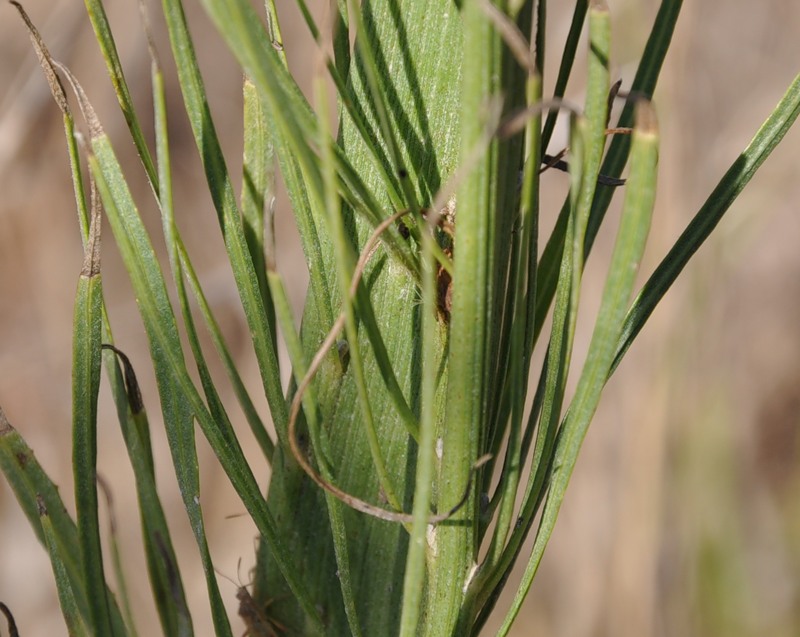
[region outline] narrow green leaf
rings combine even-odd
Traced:
[[[270,41],[273,47],[278,53],[279,57],[283,62],[286,67],[287,63],[286,58],[279,20],[275,0],[265,0],[265,5],[267,17],[267,28]]]
[[[589,17],[589,42],[586,103],[584,112],[587,123],[586,136],[583,141],[586,155],[584,162],[584,177],[578,207],[579,230],[573,239],[578,243],[575,247],[576,266],[575,277],[582,277],[584,255],[583,246],[593,200],[596,190],[605,143],[605,133],[607,118],[610,83],[610,15],[604,0],[592,0],[590,4]]]
[[[629,93],[652,99],[653,94],[663,65],[682,6],[683,0],[662,0],[661,5],[654,21]],[[630,135],[616,135],[612,140],[601,169],[602,174],[612,178],[619,177],[627,161],[631,143]],[[600,187],[594,200],[587,230],[584,252],[588,256],[616,188]],[[630,127],[633,123],[634,103],[630,101],[624,107],[619,119],[618,127]]]
[[[445,422],[441,432],[442,455],[438,469],[437,499],[440,503],[457,501],[468,483],[472,464],[491,444],[490,426],[499,410],[508,361],[501,354],[501,339],[491,337],[509,324],[505,317],[512,230],[518,208],[518,176],[524,160],[522,136],[492,141],[457,191],[457,238],[454,261]],[[486,134],[486,119],[475,114],[487,112],[487,103],[502,99],[502,112],[510,114],[526,104],[526,74],[479,3],[469,1],[462,9],[464,47],[461,67],[462,79],[460,101],[461,158],[463,162]],[[429,597],[427,634],[467,634],[477,611],[465,594],[477,560],[479,521],[479,491],[474,488],[465,506],[455,514],[451,523],[436,527],[437,553],[429,558]],[[516,29],[529,34],[533,9],[528,2],[516,18]]]
[[[265,392],[274,421],[281,425],[286,422],[286,406],[281,386],[277,354],[272,336],[275,328],[270,326],[262,299],[262,293],[245,235],[242,221],[207,101],[203,82],[194,53],[194,47],[188,31],[180,0],[164,0],[163,7],[186,109],[204,167],[211,195],[214,203],[239,294],[248,324]]]
[[[683,0],[663,0],[643,52],[630,92],[652,97],[679,15]],[[557,266],[560,260],[567,218],[566,207],[561,210],[556,226],[547,243],[540,261],[536,318],[534,330],[535,338],[539,334],[546,318],[555,291]],[[616,188],[604,186],[597,190],[587,226],[583,258],[588,258],[594,240]],[[612,140],[600,171],[603,175],[613,178],[619,177],[627,161],[630,143],[629,135],[616,135]],[[619,127],[632,126],[633,106],[629,103],[623,110],[618,123]]]
[[[111,29],[102,0],[85,0],[85,6],[106,63],[111,81],[121,109],[153,190],[157,193],[159,189],[155,166],[145,140],[124,74]]]
[[[238,371],[233,357],[225,341],[219,324],[214,316],[185,247],[178,234],[176,240],[180,260],[181,270],[197,303],[207,329],[238,401],[247,420],[249,426],[266,460],[270,463],[274,452],[275,444],[269,434]]]
[[[483,568],[492,569],[500,556],[512,523],[518,486],[522,468],[521,459],[522,446],[521,431],[528,381],[529,357],[518,355],[526,350],[528,335],[533,316],[531,308],[535,307],[538,227],[539,169],[541,114],[530,119],[526,127],[526,164],[524,169],[518,226],[514,238],[512,269],[515,278],[510,301],[513,305],[513,320],[510,344],[509,384],[511,410],[506,453],[496,497],[500,501],[493,539],[485,559]],[[531,76],[528,81],[528,105],[532,106],[541,100],[541,80],[536,76]]]
[[[258,281],[273,343],[273,349],[277,350],[277,335],[275,329],[275,318],[266,278],[266,270],[264,246],[265,220],[265,210],[274,206],[274,144],[272,138],[272,129],[268,121],[268,114],[255,85],[246,77],[243,85],[244,123],[243,173],[241,195],[241,206],[245,237]]]
[[[191,463],[194,456],[193,441],[185,438],[193,432],[185,418],[194,414],[231,481],[267,542],[276,549],[277,563],[309,619],[311,629],[315,634],[322,631],[318,613],[297,576],[292,570],[286,554],[281,549],[274,522],[267,509],[263,497],[237,442],[229,439],[221,432],[196,390],[186,369],[174,317],[161,272],[151,244],[111,146],[90,103],[75,79],[65,67],[58,67],[67,74],[76,92],[90,131],[93,154],[89,154],[89,166],[94,176],[124,261],[135,290],[150,343],[168,435],[171,439],[171,448],[183,456],[175,459],[181,487],[189,484],[196,469]],[[199,493],[194,493],[189,501],[199,507]]]
[[[564,43],[562,56],[553,95],[556,99],[564,96],[569,78],[571,74],[586,16],[588,9],[588,0],[576,0],[575,7],[569,31]],[[558,112],[553,110],[547,117],[542,134],[542,152],[546,151],[554,130]],[[544,49],[539,47],[537,41],[537,59],[542,59],[545,53]],[[546,0],[540,0],[539,5],[546,5]],[[540,67],[544,65],[540,63]]]
[[[375,169],[381,176],[383,181],[386,185],[389,198],[396,210],[403,207],[401,194],[397,186],[397,178],[388,167],[390,163],[383,148],[375,142],[377,135],[371,130],[366,115],[361,108],[361,104],[353,93],[352,86],[349,86],[339,67],[349,67],[349,62],[340,63],[342,56],[349,60],[350,44],[346,37],[346,32],[343,28],[334,31],[334,46],[336,50],[336,61],[327,59],[326,67],[335,86],[340,104],[345,110],[360,134],[361,139],[369,151]],[[304,0],[296,0],[312,36],[321,48],[325,46],[320,31]]]
[[[529,561],[513,603],[498,634],[506,635],[529,589],[552,531],[585,434],[599,402],[600,396],[612,363],[624,316],[648,234],[654,201],[657,170],[658,138],[653,109],[648,103],[642,103],[637,112],[637,125],[633,135],[631,175],[627,183],[622,217],[597,319],[586,360],[573,400],[559,432],[552,461],[549,490]]]
[[[83,621],[88,625],[89,607],[76,525],[67,512],[59,493],[58,487],[50,479],[39,464],[33,452],[19,433],[13,428],[0,407],[0,467],[38,539],[43,545],[47,544],[40,515],[42,501],[48,513],[58,547],[58,554],[67,572],[72,590]],[[121,614],[112,593],[107,590],[106,595],[109,600],[111,617],[115,635],[125,635],[125,628]]]
[[[496,203],[492,195],[498,150],[495,142],[480,160],[472,173],[459,187],[457,196],[458,244],[455,254],[449,342],[448,377],[445,424],[439,436],[442,454],[438,461],[438,502],[457,502],[468,482],[471,463],[479,456],[488,366],[487,333],[489,329],[491,298],[496,286],[493,280],[492,224]],[[451,634],[458,623],[464,594],[464,585],[476,553],[476,521],[474,516],[477,493],[473,493],[466,505],[454,516],[453,524],[436,526],[434,541],[437,548],[428,558],[429,582],[426,635]],[[500,38],[475,2],[464,3],[462,14],[465,45],[463,51],[462,112],[461,125],[462,157],[466,157],[484,134],[484,123],[472,114],[480,112],[487,100],[498,95],[502,45]]]
[[[404,208],[408,208],[421,222],[419,202],[408,175],[408,169],[404,165],[400,148],[395,132],[395,128],[390,120],[389,107],[387,100],[388,89],[380,83],[385,74],[381,74],[378,68],[374,46],[374,38],[370,38],[370,31],[367,27],[370,23],[364,19],[360,3],[352,0],[348,0],[347,5],[350,19],[357,34],[355,44],[359,53],[358,60],[369,96],[369,103],[372,107],[382,137],[383,145],[387,150],[390,163],[388,175],[398,175],[404,202]],[[393,183],[396,179],[388,178],[388,183]],[[364,8],[369,11],[369,3]]]
[[[319,139],[318,126],[313,113],[297,85],[281,61],[254,10],[245,0],[203,0],[204,6],[233,53],[262,94],[278,132],[276,143],[284,144],[297,163],[312,209],[318,214],[325,209],[324,190],[317,149],[311,147],[311,141]],[[374,195],[366,186],[342,150],[336,145],[335,151],[339,189],[346,201],[374,227],[382,221],[383,213]],[[419,271],[409,248],[395,232],[387,235],[387,244],[395,255],[413,273]],[[285,172],[282,158],[281,169]]]
[[[353,371],[358,394],[361,419],[369,445],[373,464],[383,493],[391,507],[398,511],[402,511],[402,504],[390,479],[376,429],[373,408],[368,393],[363,360],[359,341],[355,309],[349,298],[349,291],[355,264],[343,219],[335,183],[336,175],[328,134],[324,92],[318,101],[321,110],[320,121],[320,142],[324,172],[327,216],[329,225],[329,233],[333,241],[339,286],[345,317],[345,330],[350,350],[350,367]],[[321,90],[321,83],[317,82],[316,86]]]
[[[222,436],[232,445],[238,444],[230,421],[212,380],[204,357],[191,311],[183,277],[182,263],[188,260],[175,222],[172,191],[172,181],[167,122],[167,113],[163,76],[154,53],[152,68],[159,178],[162,185],[159,201],[162,212],[163,229],[184,324],[211,414]],[[193,423],[189,421],[184,433],[185,450],[181,453],[172,452],[177,465],[177,459],[181,456],[188,460],[181,484],[181,491],[198,548],[205,576],[215,634],[221,636],[231,636],[232,632],[218,585],[215,571],[206,536],[202,510],[199,500],[200,487],[193,428]],[[256,228],[252,228],[250,245],[251,252],[261,253],[261,262],[263,266],[263,232],[260,239]],[[253,222],[257,224],[260,217],[259,212],[251,210]],[[257,190],[250,195],[260,199],[263,205],[263,196]],[[269,299],[267,289],[261,288],[262,299]],[[260,180],[256,180],[251,187],[258,189]],[[273,320],[273,350],[275,345]]]
[[[85,252],[90,253],[90,216],[83,185],[80,155],[74,127],[74,121],[63,86],[57,74],[55,64],[44,42],[22,7],[18,3],[14,3],[27,27],[55,101],[62,112],[70,161],[71,172],[82,239]],[[71,608],[74,603],[74,596],[69,582],[63,583],[63,575],[68,572],[61,560],[54,542],[56,534],[48,515],[41,528],[34,524],[34,528],[42,541],[46,541],[53,565],[60,597],[63,591],[62,607],[71,632],[78,634],[87,630],[81,618],[73,621]],[[104,340],[111,341],[109,324],[101,294],[101,309]],[[124,390],[114,392],[115,401],[119,407],[126,404]],[[112,607],[112,619],[116,626],[122,623],[115,604]],[[114,363],[113,370],[119,376],[118,366]],[[122,386],[121,380],[113,387],[116,389]],[[42,500],[40,509],[46,509],[46,505]],[[70,623],[76,623],[74,630]],[[29,514],[29,518],[33,523],[33,517]],[[46,537],[42,538],[42,531]]]
[[[413,518],[403,589],[403,603],[399,635],[403,637],[414,637],[419,634],[419,619],[423,612],[425,599],[424,595],[426,574],[425,561],[428,544],[428,532],[435,538],[436,528],[431,529],[428,522],[437,462],[435,452],[438,418],[439,371],[442,363],[437,346],[441,339],[441,327],[439,319],[437,264],[432,245],[435,241],[434,228],[429,223],[422,231],[423,246],[422,325],[422,400],[419,433],[419,444],[414,491]]]
[[[89,600],[89,627],[93,633],[113,635],[106,589],[99,529],[96,472],[97,442],[97,400],[99,389],[101,361],[102,288],[100,276],[99,246],[100,238],[100,202],[94,204],[89,238],[84,263],[79,280],[74,309],[73,336],[72,395],[73,423],[73,464],[78,535],[81,552],[81,562]]]
[[[150,445],[149,422],[131,363],[122,351],[105,343],[106,367],[109,374],[121,429],[135,478],[137,498],[149,579],[160,622],[165,634],[180,634],[186,630],[180,626],[184,620],[179,610],[186,607],[182,581],[176,567],[170,573],[167,564],[178,565],[163,508],[156,489],[154,465]],[[122,361],[125,368],[125,380],[124,385],[116,357]],[[176,594],[180,601],[175,602]]]
[[[374,309],[368,295],[363,287],[359,287],[355,300],[357,312],[362,327],[366,331],[379,372],[398,415],[410,436],[416,441],[419,437],[419,424],[417,419],[406,399],[390,359],[386,343],[382,335]]]
[[[546,365],[547,373],[543,401],[542,414],[540,419],[526,503],[537,501],[549,463],[551,450],[560,420],[574,340],[581,273],[579,269],[583,264],[582,256],[576,254],[575,247],[582,245],[575,237],[583,236],[579,208],[584,181],[593,177],[584,175],[584,146],[586,123],[583,118],[574,118],[571,128],[572,132],[570,145],[572,149],[570,168],[570,213],[556,292],[555,305]],[[525,521],[532,519],[534,511],[526,508]]]
[[[326,494],[326,504],[336,558],[337,574],[349,628],[352,635],[357,636],[361,635],[361,624],[358,617],[353,590],[346,531],[343,513],[344,504],[329,494]],[[290,305],[283,282],[277,271],[270,269],[267,274],[272,296],[275,300],[276,313],[286,342],[296,382],[301,383],[308,371],[302,343],[295,329]],[[307,388],[303,398],[303,403],[312,443],[317,450],[324,446],[320,442],[321,429],[317,414],[319,406],[313,384]],[[333,484],[334,477],[328,462],[321,453],[317,458],[322,478]]]
[[[275,550],[278,565],[308,616],[314,633],[322,632],[317,611],[292,567],[288,556],[281,548],[274,522],[266,507],[263,497],[238,444],[223,433],[207,409],[188,375],[174,317],[166,291],[165,284],[152,247],[110,144],[94,116],[90,113],[90,128],[93,132],[92,143],[93,154],[89,156],[90,167],[95,177],[118,245],[139,301],[141,314],[147,331],[162,401],[162,411],[180,416],[181,420],[164,418],[172,448],[183,455],[175,459],[181,486],[189,484],[195,471],[192,441],[185,438],[191,430],[183,420],[185,407],[191,409],[230,479],[266,540]],[[189,498],[194,507],[199,507],[199,493]],[[198,511],[189,511],[190,518]]]
[[[575,330],[584,263],[582,248],[603,151],[609,81],[609,48],[610,26],[607,8],[597,3],[593,3],[590,13],[588,77],[586,117],[573,121],[571,140],[571,169],[570,211],[556,293],[556,303],[546,368],[548,373],[544,388],[540,425],[526,497],[522,523],[518,528],[514,544],[520,542],[523,535],[522,530],[532,521],[548,464],[555,433],[560,419]]]
[[[582,264],[582,260],[574,254],[575,245],[581,245],[574,240],[579,222],[578,205],[583,181],[584,141],[585,120],[573,116],[571,141],[572,157],[570,164],[570,178],[571,182],[569,214],[555,300],[552,329],[543,371],[543,386],[541,392],[541,411],[530,472],[518,523],[495,569],[483,575],[482,599],[486,599],[490,591],[501,582],[513,562],[538,509],[560,421],[574,338],[578,296],[573,288],[580,283],[580,274],[575,272],[576,266]]]
[[[38,498],[39,510],[41,526],[44,538],[44,542],[49,554],[54,576],[61,609],[70,637],[88,637],[92,634],[84,622],[77,605],[68,573],[59,551],[58,543],[53,526],[42,498]]]
[[[122,557],[117,532],[116,513],[114,509],[113,497],[109,485],[102,479],[102,475],[97,474],[97,484],[104,494],[108,516],[108,541],[110,548],[113,572],[128,633],[132,637],[137,637],[134,617],[127,585],[127,580],[122,563]]]

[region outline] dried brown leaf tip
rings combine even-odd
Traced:
[[[19,637],[19,634],[13,615],[8,607],[2,602],[0,602],[0,610],[6,618],[8,629],[9,637]]]
[[[91,138],[96,139],[104,134],[102,126],[98,117],[85,92],[75,76],[66,66],[56,61],[53,62],[55,67],[65,74],[75,93],[81,110],[88,127]]]
[[[113,352],[119,359],[122,364],[123,368],[125,386],[129,404],[132,414],[136,415],[143,411],[144,406],[140,388],[135,373],[134,369],[129,359],[125,353],[114,345],[103,343],[100,348]]]
[[[56,63],[53,59],[40,34],[21,4],[15,0],[8,0],[18,11],[28,30],[30,37],[54,99],[64,115],[70,115],[70,111],[66,95],[66,92],[56,71]]]

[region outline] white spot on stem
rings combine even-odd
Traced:
[[[427,528],[426,538],[433,557],[434,557],[438,554],[437,535],[437,531],[435,525],[429,524]]]

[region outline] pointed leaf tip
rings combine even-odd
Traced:
[[[102,136],[104,132],[100,121],[83,88],[69,68],[59,62],[54,61],[55,67],[65,74],[76,95],[81,110],[88,127],[91,139],[95,139]]]
[[[1,406],[0,408],[0,436],[6,435],[13,431],[13,427],[12,426],[6,417]]]

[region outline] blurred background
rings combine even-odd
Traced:
[[[796,127],[773,153],[661,305],[610,382],[585,443],[555,533],[514,634],[564,636],[791,636],[800,634],[800,250],[800,132]],[[10,5],[0,5],[0,405],[62,491],[71,509],[70,390],[72,304],[82,256],[60,114],[51,99],[22,24]],[[800,3],[789,0],[686,2],[655,98],[662,132],[658,200],[643,275],[654,268],[800,71]],[[168,81],[178,221],[213,306],[255,397],[259,397],[256,365],[169,57],[155,2],[149,2]],[[103,248],[104,286],[116,342],[133,360],[151,417],[157,473],[199,635],[211,634],[204,585],[171,466],[144,336],[133,296],[112,239]],[[26,0],[25,5],[56,58],[71,67],[85,87],[137,190],[144,217],[158,237],[160,224],[81,3],[74,0]],[[0,479],[0,599],[10,607],[24,636],[65,634],[48,560],[4,481]],[[159,631],[144,568],[132,475],[105,383],[101,390],[99,472],[110,486],[139,631],[149,635]],[[200,435],[198,439],[209,539],[218,569],[237,582],[249,583],[256,532]],[[234,177],[241,152],[241,73],[196,2],[185,2],[217,125]],[[125,71],[150,135],[150,68],[135,2],[106,0]],[[612,70],[629,85],[659,3],[655,0],[609,0],[614,28]],[[307,277],[285,197],[277,205],[278,258],[299,316]],[[615,230],[613,212],[589,262],[576,357],[585,351]],[[279,0],[285,48],[302,88],[310,85],[313,45],[290,0]],[[552,44],[564,40],[574,3],[550,3],[548,37]],[[551,171],[542,176],[545,195],[557,211],[566,187],[566,176]],[[267,485],[269,471],[239,422],[257,476]],[[580,63],[567,96],[582,104]],[[236,615],[235,584],[222,582],[232,617]],[[558,56],[550,49],[547,87],[552,87]]]

